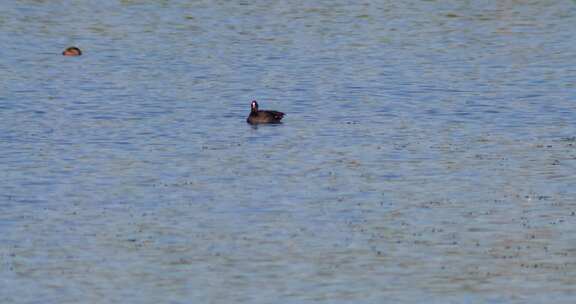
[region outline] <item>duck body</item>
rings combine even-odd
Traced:
[[[258,110],[258,104],[255,99],[251,104],[251,111],[247,119],[247,123],[252,124],[259,124],[280,123],[285,114],[283,112],[267,110]]]

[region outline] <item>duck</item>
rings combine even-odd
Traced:
[[[62,52],[62,55],[65,56],[80,56],[82,55],[82,51],[77,47],[73,46],[71,47],[69,47]]]
[[[251,111],[247,119],[247,123],[252,124],[280,123],[285,113],[277,111],[265,110],[259,110],[257,101],[253,100],[251,104]]]

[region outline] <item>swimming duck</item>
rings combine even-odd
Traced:
[[[65,56],[78,56],[82,55],[82,51],[77,47],[76,47],[72,46],[74,47],[69,47],[62,52],[62,55]]]
[[[259,110],[257,101],[253,100],[251,104],[251,111],[246,121],[251,124],[279,123],[285,114],[281,112],[268,110]]]

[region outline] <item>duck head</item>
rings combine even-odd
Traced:
[[[253,100],[251,104],[251,112],[258,112],[258,104],[256,100]]]
[[[62,52],[62,55],[67,56],[78,56],[82,55],[82,53],[80,49],[76,47],[70,47],[68,48]]]

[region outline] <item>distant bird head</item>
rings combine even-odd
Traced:
[[[253,112],[257,112],[258,110],[258,104],[256,100],[253,100],[251,104],[251,111]]]
[[[82,55],[82,51],[79,48],[75,47],[70,47],[68,48],[62,52],[62,55],[67,56],[78,56]]]

